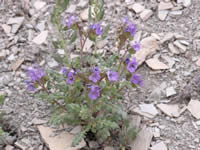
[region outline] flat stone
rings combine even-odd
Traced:
[[[35,9],[39,10],[43,8],[46,4],[46,2],[41,1],[37,0],[39,1],[34,2],[34,5]]]
[[[84,140],[81,141],[80,144],[75,147],[71,147],[72,142],[75,137],[75,135],[73,135],[67,132],[61,132],[60,134],[53,136],[52,136],[55,131],[55,129],[54,129],[40,125],[41,126],[37,126],[38,129],[40,133],[42,138],[49,148],[51,150],[77,150],[82,148],[87,145],[86,144]]]
[[[160,136],[160,129],[157,127],[155,127],[152,129],[153,135],[155,138],[159,138]]]
[[[57,52],[59,55],[65,55],[65,51],[62,49],[58,49]]]
[[[103,149],[105,150],[116,150],[112,147],[108,146]]]
[[[169,42],[168,47],[171,53],[172,52],[174,54],[179,54],[180,53],[176,47],[171,43],[170,44]]]
[[[167,147],[164,142],[159,142],[161,143],[158,143],[152,146],[151,150],[168,150]]]
[[[27,150],[28,147],[24,145],[23,146],[20,142],[19,144],[19,141],[15,142],[14,145],[18,148],[22,150]]]
[[[86,7],[86,6],[88,3],[88,1],[84,0],[80,0],[77,6],[77,7],[81,7],[82,8]]]
[[[171,10],[170,15],[179,16],[177,15],[182,15],[183,11],[179,10],[175,10],[177,11],[172,11]]]
[[[25,18],[23,17],[16,17],[14,18],[9,18],[9,20],[7,22],[8,26],[10,24],[20,24],[20,26],[23,22]]]
[[[153,14],[153,11],[149,9],[145,9],[140,15],[140,18],[144,21],[148,20]]]
[[[187,49],[187,47],[182,44],[177,40],[174,42],[174,45],[178,47],[182,52],[183,54]]]
[[[13,65],[12,63],[12,67],[11,67],[13,71],[15,71],[21,66],[25,59],[23,57],[22,59],[18,59]]]
[[[51,68],[57,67],[59,65],[58,62],[53,59],[52,60],[48,62],[48,66]]]
[[[93,42],[91,40],[87,39],[83,49],[84,52],[89,52],[89,50],[93,44]]]
[[[135,56],[137,61],[138,61],[138,64],[141,65],[145,60],[147,56],[151,55],[156,52],[156,50],[160,49],[159,48],[158,41],[152,36],[145,38],[140,42],[141,46],[141,50],[136,52]]]
[[[15,58],[16,58],[14,54],[12,54],[7,58],[10,62],[11,61],[15,60]]]
[[[166,18],[169,12],[168,10],[162,10],[158,11],[158,18],[162,21],[164,21]]]
[[[188,7],[192,4],[191,0],[183,0],[183,5],[184,7]]]
[[[0,53],[0,60],[3,60],[6,56],[6,51],[4,50],[3,49]]]
[[[176,92],[173,87],[170,87],[166,88],[166,96],[169,97],[177,94],[176,93]]]
[[[70,132],[72,134],[78,134],[80,131],[81,133],[82,127],[83,126],[77,126],[73,128]]]
[[[168,68],[170,67],[165,64],[161,62],[156,58],[154,58],[146,60],[147,65],[154,70],[161,70],[170,69]]]
[[[188,105],[187,108],[196,119],[200,119],[200,110],[199,112],[200,106],[200,102],[197,100],[191,100]]]
[[[95,141],[90,141],[89,144],[90,149],[98,149],[99,148],[99,144]]]
[[[7,145],[5,148],[5,150],[14,150],[14,147],[10,145]]]
[[[174,7],[172,3],[170,2],[160,2],[158,8],[158,10],[165,10],[172,9]]]
[[[90,9],[86,8],[88,9],[83,10],[80,15],[80,18],[84,21],[88,21],[88,10]]]
[[[139,106],[142,112],[150,114],[154,116],[155,116],[159,113],[158,112],[156,108],[153,104],[143,104],[139,105]]]
[[[40,32],[41,32],[45,30],[45,22],[43,21],[39,23],[38,23],[36,27]]]
[[[48,35],[48,31],[42,31],[39,35],[35,37],[32,41],[36,44],[40,45],[44,43],[44,41],[45,43]]]
[[[143,12],[142,11],[146,8],[144,6],[139,3],[136,3],[132,5],[131,8],[137,13]]]
[[[188,108],[186,107],[180,108],[179,105],[175,105],[163,104],[158,104],[157,106],[162,112],[171,117],[178,117]]]
[[[145,128],[143,128],[138,134],[136,137],[136,138],[132,143],[131,141],[130,146],[132,150],[148,150],[150,146],[153,135],[151,131],[149,129]]]
[[[161,43],[164,43],[173,39],[174,37],[174,33],[167,33],[163,38],[161,41]]]
[[[102,40],[97,42],[97,48],[100,49],[104,48],[108,42],[106,39],[104,40]]]
[[[11,31],[11,27],[10,26],[6,24],[2,24],[1,26],[6,34],[9,34]]]
[[[76,9],[76,5],[69,5],[69,6],[66,11],[68,13],[74,13]]]

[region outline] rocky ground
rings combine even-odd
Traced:
[[[135,54],[141,65],[137,71],[143,75],[145,85],[143,88],[132,90],[127,93],[126,104],[131,113],[136,114],[142,125],[145,129],[139,135],[139,139],[136,139],[134,150],[146,150],[150,149],[155,150],[200,150],[200,116],[199,88],[200,46],[200,5],[199,0],[105,0],[105,18],[102,24],[111,24],[113,27],[109,34],[109,38],[102,42],[97,46],[104,51],[115,50],[114,31],[119,24],[122,17],[127,16],[138,26],[138,31],[134,39],[142,44],[142,50]],[[48,150],[47,146],[44,142],[45,138],[41,130],[50,131],[42,126],[38,127],[38,125],[47,123],[51,112],[51,108],[45,101],[41,101],[33,97],[33,94],[27,91],[25,81],[27,80],[26,69],[33,64],[37,63],[46,68],[62,68],[53,58],[54,52],[63,55],[64,50],[57,50],[53,47],[52,42],[55,38],[56,29],[50,22],[50,16],[55,2],[52,0],[34,1],[36,0],[0,0],[0,93],[6,95],[5,102],[0,110],[6,112],[6,121],[5,128],[9,131],[10,135],[6,140],[6,147],[0,147],[0,149],[13,150],[27,149],[30,150]],[[78,14],[83,21],[87,21],[87,0],[74,0],[66,11],[66,14]],[[89,145],[95,149],[96,143],[93,142]],[[174,104],[167,104],[170,102]],[[140,143],[139,147],[136,146]]]

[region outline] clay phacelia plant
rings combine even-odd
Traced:
[[[52,17],[52,21],[56,24],[61,39],[56,42],[60,44],[59,48],[66,50],[66,58],[59,58],[63,66],[60,72],[54,71],[56,70],[45,71],[37,65],[28,69],[28,74],[31,80],[27,81],[29,91],[34,91],[37,89],[41,91],[39,95],[42,99],[47,99],[54,107],[55,113],[52,118],[52,122],[55,124],[62,124],[66,123],[70,125],[82,125],[82,131],[77,135],[72,144],[74,146],[78,144],[83,138],[85,138],[88,132],[92,132],[97,138],[103,141],[107,140],[115,130],[120,136],[124,136],[125,131],[131,132],[130,135],[135,135],[135,130],[128,127],[128,123],[126,123],[128,118],[126,113],[121,106],[127,88],[133,88],[144,85],[143,84],[140,74],[134,74],[138,66],[137,60],[134,56],[135,52],[140,50],[140,46],[139,43],[130,44],[134,37],[136,31],[136,27],[126,16],[122,21],[117,31],[117,45],[118,51],[111,51],[107,54],[98,52],[96,44],[107,37],[110,26],[108,25],[104,27],[102,24],[102,20],[104,15],[104,2],[97,0],[89,0],[89,21],[88,25],[84,25],[77,16],[71,15],[64,20],[64,25],[62,20],[61,15],[67,7],[69,1],[65,0],[63,1],[57,0],[55,8]],[[83,51],[87,40],[93,41],[94,45],[91,51]],[[79,45],[73,52],[66,49],[66,44],[75,44]],[[66,40],[63,35],[64,32],[68,32],[72,35],[70,40]],[[71,57],[72,53],[77,53],[79,57]],[[123,147],[128,142],[121,142],[121,146]],[[124,138],[120,138],[130,140],[130,138]]]

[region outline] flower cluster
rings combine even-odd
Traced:
[[[123,20],[123,22],[125,26],[125,32],[129,32],[133,38],[133,36],[134,36],[136,31],[136,27],[133,23],[128,20],[128,17],[125,17]]]
[[[77,17],[75,16],[70,16],[66,23],[68,28],[71,28],[72,25],[77,22]]]
[[[42,78],[46,75],[43,69],[41,68],[37,65],[36,65],[33,67],[28,68],[28,72],[27,72],[29,76],[31,79],[32,80],[27,81],[28,87],[28,88],[30,91],[34,91],[35,89],[35,84],[40,82]]]
[[[90,27],[90,29],[95,30],[97,35],[102,35],[103,30],[100,23],[95,23],[97,24],[92,24]]]

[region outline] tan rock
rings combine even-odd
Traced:
[[[48,31],[42,31],[39,35],[35,37],[32,41],[36,44],[40,45],[44,43],[45,41],[46,43],[46,39],[48,35]]]
[[[12,66],[13,71],[16,71],[21,65],[24,61],[24,58],[20,59],[18,59]]]
[[[130,146],[132,149],[133,150],[148,150],[150,146],[151,141],[153,136],[152,132],[146,128],[143,128],[138,134],[136,138],[130,145]]]
[[[37,126],[42,138],[44,141],[48,146],[50,150],[77,150],[83,148],[86,144],[84,140],[82,140],[82,141],[79,145],[75,147],[71,147],[72,142],[75,136],[76,135],[73,135],[67,132],[63,132],[58,135],[54,136],[52,136],[55,131],[54,129],[47,127],[40,125],[42,126]]]
[[[170,67],[165,64],[161,62],[156,58],[154,58],[146,60],[147,65],[154,70],[158,70],[169,69],[169,68]]]
[[[11,31],[11,27],[9,26],[10,25],[5,24],[1,25],[1,26],[6,34],[9,34]]]
[[[83,10],[80,15],[80,17],[83,21],[87,21],[88,19],[88,10],[90,9],[86,8],[88,9]]]
[[[159,142],[161,143],[158,143],[152,146],[151,150],[168,150],[167,147],[164,142]]]
[[[145,9],[140,15],[140,18],[144,21],[148,20],[153,14],[153,11],[149,9]]]
[[[191,100],[188,105],[187,108],[196,119],[200,119],[200,110],[199,112],[200,106],[200,102],[197,100]]]
[[[179,105],[175,105],[163,104],[158,104],[157,106],[162,112],[171,117],[179,117],[186,109],[186,107],[180,108]]]
[[[170,9],[174,7],[172,3],[170,2],[160,2],[158,8],[158,10],[166,10]]]
[[[142,11],[146,8],[144,6],[139,3],[134,3],[136,4],[133,4],[131,8],[137,13],[143,12]]]
[[[146,57],[153,54],[154,52],[155,54],[155,51],[159,49],[158,41],[155,38],[151,36],[146,38],[145,38],[140,42],[141,46],[141,50],[136,52],[135,56],[137,61],[138,61],[139,66],[140,65],[145,61]]]

